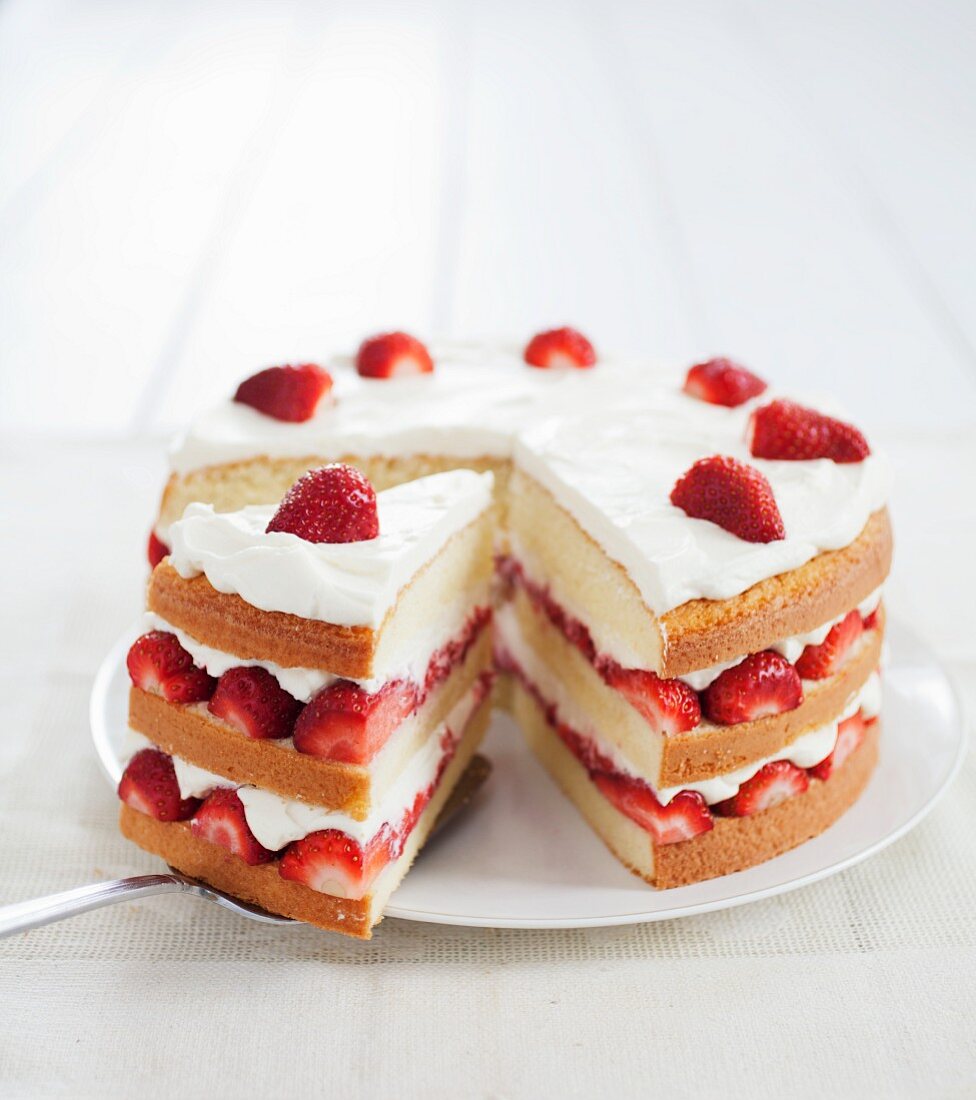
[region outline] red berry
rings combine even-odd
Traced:
[[[378,692],[371,694],[352,682],[341,680],[322,690],[312,699],[299,716],[294,729],[294,745],[299,752],[332,761],[361,765],[367,764],[417,705],[417,693],[413,685],[399,681],[390,681]]]
[[[801,680],[796,670],[784,657],[773,651],[762,651],[746,658],[738,664],[724,671],[703,691],[702,702],[704,713],[713,722],[729,725],[750,721],[795,709],[804,700]]]
[[[356,359],[356,367],[359,374],[364,377],[380,379],[398,378],[429,373],[434,369],[433,361],[425,345],[414,337],[404,332],[391,332],[365,339],[360,347]]]
[[[230,724],[252,739],[276,739],[289,737],[302,706],[300,702],[283,689],[272,674],[260,667],[236,667],[230,669],[219,678],[216,689],[208,705],[209,711]]]
[[[312,470],[305,474],[289,489],[267,527],[267,533],[287,532],[313,543],[345,543],[372,540],[379,535],[377,507],[374,489],[366,477],[352,466],[339,463]]]
[[[268,862],[274,858],[275,853],[263,847],[256,839],[248,826],[243,805],[236,790],[218,788],[208,796],[192,818],[191,827],[193,834],[204,840],[223,847],[252,866]]]
[[[533,337],[524,350],[524,361],[535,368],[590,368],[596,363],[596,354],[592,344],[586,337],[573,328],[563,327],[557,329],[541,332]]]
[[[714,822],[705,801],[698,792],[681,791],[666,805],[662,805],[647,785],[637,779],[617,773],[612,774],[598,773],[593,778],[599,790],[617,809],[650,833],[655,843],[659,845],[671,844],[690,839],[713,828]]]
[[[821,780],[826,780],[841,766],[863,741],[867,726],[863,714],[859,711],[852,716],[839,723],[836,742],[831,754],[818,764],[808,769],[810,775]]]
[[[304,422],[312,417],[323,397],[331,393],[333,381],[329,373],[319,366],[310,363],[297,366],[278,366],[263,370],[243,381],[235,392],[234,401],[245,404],[268,416],[287,422]]]
[[[689,368],[683,388],[687,394],[709,403],[730,407],[736,407],[765,391],[768,386],[764,381],[744,367],[726,358],[715,358]]]
[[[713,806],[713,811],[724,816],[747,816],[771,808],[788,798],[804,792],[808,788],[809,780],[807,772],[786,760],[779,760],[767,764],[740,787],[738,792],[731,798]]]
[[[796,669],[802,678],[810,680],[824,679],[836,673],[842,665],[853,645],[865,630],[864,622],[857,610],[852,610],[838,623],[834,625],[821,645],[807,645],[796,663]]]
[[[171,756],[155,749],[147,748],[137,753],[130,761],[124,772],[118,788],[118,794],[121,800],[137,811],[161,821],[180,821],[191,817],[200,802],[196,798],[182,799]]]
[[[170,548],[161,540],[156,536],[155,531],[151,531],[149,535],[147,550],[147,555],[151,570],[155,568],[163,558],[169,554]]]
[[[698,697],[694,690],[681,680],[661,678],[651,671],[627,669],[613,663],[608,663],[602,674],[609,686],[621,692],[649,723],[655,731],[666,735],[684,732],[694,728],[701,722],[701,712]]]
[[[346,898],[359,898],[363,896],[372,878],[389,856],[389,848],[383,843],[371,844],[369,852],[364,852],[360,844],[345,833],[334,829],[315,832],[289,845],[279,863],[279,872],[284,879],[300,883],[316,891]]]
[[[716,455],[700,459],[677,481],[670,495],[671,502],[691,517],[710,521],[747,542],[765,543],[785,538],[785,528],[769,482],[760,471],[733,458]]]
[[[752,413],[747,433],[751,454],[759,458],[798,461],[825,458],[838,463],[859,463],[871,453],[864,435],[854,426],[787,400],[776,400]]]
[[[170,702],[189,703],[207,700],[212,695],[216,682],[205,670],[195,666],[191,656],[180,644],[175,634],[159,631],[151,631],[137,639],[130,648],[126,661],[129,674],[133,684],[145,691],[160,694]]]

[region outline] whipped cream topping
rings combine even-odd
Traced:
[[[659,615],[696,598],[728,599],[766,578],[797,568],[821,552],[846,547],[858,536],[871,514],[884,506],[890,482],[886,459],[875,452],[860,463],[838,464],[828,460],[793,462],[753,459],[745,442],[746,424],[753,409],[777,396],[769,392],[733,410],[697,400],[680,391],[680,379],[672,378],[666,386],[648,379],[638,392],[620,394],[616,404],[600,407],[600,431],[594,431],[593,409],[567,416],[554,416],[518,437],[514,462],[547,488],[607,554],[627,570],[650,609]],[[784,521],[786,538],[766,544],[746,542],[709,521],[691,518],[668,500],[676,480],[700,458],[714,454],[728,455],[755,466],[768,478]],[[827,402],[809,402],[829,412]]]
[[[612,393],[636,376],[635,364],[601,359],[594,370],[541,370],[528,367],[521,358],[521,349],[513,346],[442,343],[431,345],[436,370],[430,375],[379,380],[360,378],[349,358],[337,358],[325,364],[334,378],[334,404],[324,403],[310,420],[299,424],[282,422],[229,399],[198,417],[170,451],[171,469],[180,474],[202,467],[264,455],[275,457],[316,457],[328,460],[351,456],[449,455],[463,460],[482,456],[505,457],[511,455],[514,433],[560,407],[572,408],[582,394]]]
[[[170,563],[184,579],[203,573],[218,592],[237,594],[253,607],[346,626],[380,627],[400,592],[453,535],[481,515],[491,504],[493,476],[461,469],[422,478],[376,494],[380,534],[375,540],[342,544],[312,543],[286,532],[265,532],[276,506],[250,506],[235,512],[217,513],[211,505],[196,503],[188,505],[181,520],[170,526]]]
[[[385,824],[399,822],[414,803],[415,797],[433,782],[446,749],[444,742],[446,732],[455,738],[461,737],[476,708],[484,696],[484,689],[476,683],[458,702],[409,760],[378,805],[374,806],[366,820],[359,821],[340,811],[331,810],[296,799],[288,799],[266,790],[249,785],[242,785],[173,756],[173,763],[182,798],[203,798],[218,788],[236,788],[242,803],[249,828],[259,842],[269,850],[278,851],[289,843],[319,830],[334,829],[344,832],[365,847]],[[154,747],[149,739],[129,729],[123,755],[126,761],[143,747]]]

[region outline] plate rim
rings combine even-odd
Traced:
[[[933,650],[916,631],[897,617],[892,622],[892,633],[902,634],[919,648],[944,681],[953,709],[952,726],[956,733],[954,757],[937,786],[909,818],[859,851],[791,879],[710,900],[676,905],[669,908],[581,917],[481,917],[471,914],[407,908],[388,902],[383,917],[436,925],[478,928],[552,930],[603,927],[615,927],[658,922],[728,909],[786,894],[842,872],[874,856],[902,838],[930,814],[955,781],[967,753],[969,737],[962,701],[954,682]],[[106,706],[112,683],[124,661],[123,655],[141,626],[137,623],[121,633],[102,660],[93,682],[89,703],[89,717],[91,737],[101,769],[114,788],[122,773],[112,749]],[[656,891],[656,897],[668,891]]]

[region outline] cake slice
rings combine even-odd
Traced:
[[[488,720],[491,682],[492,475],[463,470],[434,475],[376,494],[361,473],[337,464],[305,475],[279,504],[220,514],[207,505],[192,504],[172,529],[172,551],[154,570],[149,583],[147,631],[130,649],[130,723],[137,750],[120,783],[122,832],[183,871],[265,908],[355,936],[368,936],[477,747]]]
[[[888,479],[883,461],[865,452],[850,459],[803,454],[762,459],[751,453],[750,426],[763,405],[747,398],[741,408],[717,407],[702,397],[676,391],[653,411],[621,407],[594,436],[589,418],[555,418],[522,436],[510,481],[508,554],[501,563],[504,603],[496,615],[496,663],[502,675],[501,693],[543,764],[618,858],[650,884],[667,888],[741,870],[795,846],[829,826],[861,793],[876,760],[880,696],[879,665],[884,626],[881,587],[891,563],[891,533],[884,502]],[[774,446],[793,447],[784,436]]]

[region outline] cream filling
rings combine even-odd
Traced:
[[[459,637],[473,611],[470,593],[463,593],[450,610],[439,609],[440,613],[425,624],[425,628],[404,639],[403,650],[385,654],[385,664],[373,678],[352,681],[371,694],[390,681],[400,680],[423,685],[433,655],[442,647]],[[273,662],[259,659],[245,659],[208,646],[156,614],[147,611],[144,617],[145,629],[172,632],[196,663],[216,679],[233,667],[260,667],[269,672],[284,690],[301,702],[307,702],[321,690],[342,678],[321,670],[296,667],[283,667]],[[487,604],[489,596],[486,588],[481,605]]]
[[[561,719],[581,735],[592,741],[601,754],[611,760],[616,771],[647,783],[660,803],[667,805],[680,791],[689,790],[699,792],[709,805],[731,797],[766,764],[778,760],[787,760],[799,767],[812,767],[830,755],[836,743],[838,724],[861,709],[866,719],[876,717],[880,710],[881,685],[879,674],[873,673],[858,692],[852,695],[837,720],[804,734],[775,754],[753,762],[740,769],[704,780],[659,789],[645,777],[621,750],[600,736],[577,705],[567,687],[523,639],[515,615],[508,606],[495,613],[496,628],[503,648],[549,703],[553,704]]]
[[[446,733],[460,738],[484,694],[479,685],[475,684],[458,702],[441,724],[436,727],[365,820],[359,821],[340,811],[331,810],[299,800],[286,798],[252,785],[242,785],[174,756],[173,763],[182,798],[203,798],[218,788],[237,788],[250,831],[264,847],[275,852],[315,831],[333,829],[345,833],[365,848],[385,824],[399,822],[413,805],[417,795],[426,789],[434,780],[445,751],[442,741]],[[154,747],[148,739],[130,729],[125,747],[126,760],[144,747]]]

